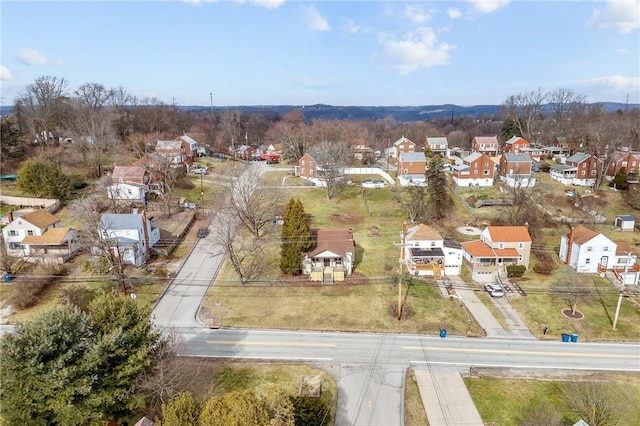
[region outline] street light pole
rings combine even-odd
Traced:
[[[623,276],[622,285],[620,289],[619,297],[617,303],[612,329],[615,330],[616,328],[620,310],[625,287],[626,285],[626,281],[631,254],[630,252],[627,252],[627,261],[625,265],[625,270]]]

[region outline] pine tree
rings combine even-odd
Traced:
[[[434,156],[430,161],[426,172],[427,184],[427,191],[428,203],[431,216],[435,219],[442,219],[450,213],[454,206],[454,202],[451,193],[449,181],[446,173],[444,169],[444,160],[439,156]]]
[[[313,244],[309,222],[301,201],[299,200],[290,199],[285,208],[283,219],[284,223],[282,229],[281,257],[280,266],[281,271],[286,274],[296,274],[300,272],[303,253],[303,250],[310,248]]]
[[[61,171],[59,167],[49,160],[43,159],[28,159],[18,172],[17,186],[23,191],[37,197],[45,197],[63,200],[68,196],[71,188],[69,178]]]

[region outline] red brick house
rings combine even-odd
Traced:
[[[506,153],[515,153],[515,154],[523,152],[523,149],[529,149],[531,144],[525,139],[517,136],[513,136],[513,137],[506,141],[505,143],[503,152]]]
[[[475,136],[471,142],[471,152],[478,152],[486,154],[490,156],[497,156],[499,148],[499,142],[497,136]]]
[[[426,179],[425,172],[426,174],[427,161],[424,152],[405,152],[400,154],[397,165],[397,175],[402,186],[423,185],[426,183]]]
[[[485,187],[492,186],[494,181],[495,168],[496,164],[491,159],[488,155],[480,152],[475,152],[462,159],[462,164],[453,167],[453,180],[457,186],[465,187],[472,186],[481,186]]]
[[[501,156],[499,166],[499,175],[506,185],[512,187],[534,187],[536,182],[532,172],[532,160],[528,153],[506,153]]]
[[[610,161],[607,167],[605,175],[606,179],[612,180],[619,171],[624,167],[628,175],[632,174],[636,176],[640,175],[640,152],[630,151],[616,151],[610,156]]]
[[[298,161],[298,165],[295,169],[295,175],[300,177],[309,179],[314,178],[318,178],[317,167],[317,162],[309,153],[305,153]]]
[[[416,146],[414,142],[403,136],[395,142],[394,142],[391,154],[391,157],[395,158],[399,158],[401,153],[415,152],[415,148]]]

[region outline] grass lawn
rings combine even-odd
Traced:
[[[619,293],[608,280],[595,276],[589,291],[589,295],[578,302],[577,309],[585,315],[580,321],[567,318],[561,314],[561,310],[569,308],[568,302],[561,297],[550,293],[553,285],[551,280],[546,282],[534,280],[520,281],[521,286],[529,295],[525,298],[512,299],[511,304],[519,313],[528,325],[532,332],[540,338],[559,339],[562,333],[577,333],[582,340],[596,341],[605,340],[636,341],[640,340],[640,309],[627,298],[623,298],[616,330],[612,330],[612,326]],[[550,333],[543,337],[542,330],[545,325],[550,328]]]
[[[569,382],[588,380],[596,382],[606,381],[612,384],[612,388],[606,388],[616,393],[611,397],[621,401],[623,406],[629,409],[616,424],[620,426],[634,426],[640,423],[640,407],[637,403],[640,399],[640,376],[628,374],[624,376],[611,374],[584,378],[567,378],[568,381],[548,381],[540,380],[486,377],[478,378],[465,378],[465,383],[480,414],[485,424],[508,425],[515,425],[519,424],[526,409],[541,404],[548,405],[559,412],[566,424],[573,424],[579,419],[567,409],[567,404],[563,401],[562,392]]]
[[[427,418],[424,406],[414,374],[412,369],[407,369],[405,380],[404,399],[404,426],[428,426]]]

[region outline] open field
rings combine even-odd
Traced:
[[[591,375],[573,375],[565,377],[557,376],[546,378],[528,378],[482,377],[465,378],[465,383],[480,414],[485,424],[514,425],[520,424],[527,409],[545,406],[558,413],[564,424],[572,424],[580,420],[575,414],[571,413],[567,402],[563,401],[563,391],[572,383],[584,381],[599,384],[604,384],[615,407],[620,407],[620,417],[618,421],[610,424],[616,424],[622,426],[634,426],[640,423],[640,407],[637,403],[640,398],[640,376],[632,374],[623,375],[595,373]]]

